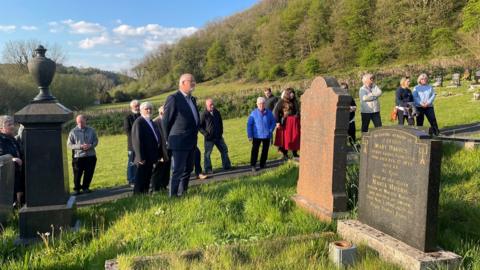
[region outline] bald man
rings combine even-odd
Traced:
[[[77,115],[76,120],[77,126],[70,131],[67,142],[67,147],[73,150],[73,156],[72,163],[74,178],[74,194],[79,195],[82,191],[86,193],[91,192],[89,187],[93,177],[97,159],[95,149],[98,143],[98,139],[94,129],[86,125],[86,117],[83,115]],[[80,182],[83,174],[83,183]]]
[[[194,76],[190,74],[183,74],[179,80],[179,90],[168,97],[164,106],[164,115],[162,121],[163,128],[167,141],[167,148],[172,152],[172,175],[170,181],[170,197],[182,196],[187,191],[190,175],[193,170],[194,155],[197,142],[199,119],[199,115],[196,100],[192,95],[195,88],[196,82]]]

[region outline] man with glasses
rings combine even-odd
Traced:
[[[161,137],[161,133],[158,128],[151,119],[153,107],[151,103],[147,102],[143,102],[140,106],[140,110],[141,116],[136,119],[133,125],[131,134],[132,138],[132,144],[135,155],[135,163],[137,167],[135,179],[134,194],[148,193],[154,164],[156,164],[161,158],[162,148]]]
[[[193,169],[195,150],[197,143],[199,120],[199,115],[196,100],[192,95],[196,84],[193,74],[182,74],[179,80],[179,90],[168,97],[164,106],[164,116],[162,122],[167,140],[167,146],[172,154],[172,174],[170,182],[170,197],[182,196],[187,191],[190,175]]]
[[[127,149],[128,153],[127,174],[127,179],[129,186],[133,187],[135,177],[136,167],[134,163],[134,159],[135,157],[132,145],[131,134],[132,126],[135,121],[140,115],[139,107],[140,109],[140,104],[138,100],[132,100],[130,103],[131,112],[125,117],[124,122],[124,130],[127,136]]]

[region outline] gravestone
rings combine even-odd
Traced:
[[[49,86],[55,74],[55,62],[45,57],[46,49],[40,46],[36,50],[36,55],[29,63],[28,69],[39,88],[39,93],[30,103],[15,114],[15,120],[24,126],[22,137],[25,153],[24,161],[25,167],[25,192],[26,202],[24,207],[19,212],[19,224],[20,238],[26,241],[38,237],[37,233],[51,232],[53,226],[57,231],[60,227],[67,229],[74,224],[74,215],[76,208],[76,197],[69,194],[66,148],[66,136],[62,132],[62,124],[73,118],[73,113],[61,104],[50,93]]]
[[[475,84],[480,84],[480,70],[477,70],[474,77]]]
[[[416,129],[394,127],[377,129],[363,136],[362,143],[360,171],[358,220],[388,234],[422,251],[433,251],[437,249],[436,238],[438,200],[439,196],[439,184],[442,149],[441,141],[431,140],[427,134]]]
[[[433,84],[434,87],[443,87],[443,76],[436,76],[435,78],[435,82]]]
[[[375,129],[363,135],[362,140],[359,180],[358,220],[351,220],[339,221],[337,225],[337,232],[345,238],[356,243],[364,243],[379,252],[380,256],[389,261],[399,264],[405,269],[436,269],[440,267],[447,269],[456,269],[461,261],[461,257],[451,252],[441,250],[437,245],[436,237],[437,231],[437,216],[439,200],[439,187],[442,150],[442,141],[432,140],[430,136],[423,131],[408,127],[393,126]]]
[[[328,220],[342,216],[347,210],[347,200],[345,188],[347,153],[347,131],[349,123],[349,112],[351,97],[346,90],[342,89],[336,80],[330,77],[316,77],[301,98],[301,116],[302,130],[301,145],[302,151],[300,161],[299,177],[297,187],[297,194],[293,197],[298,205],[305,208],[321,219]]]
[[[14,189],[15,166],[11,155],[4,155],[0,157],[0,224],[4,227],[7,220],[9,216],[12,212],[12,208]]]
[[[459,73],[455,73],[453,74],[452,75],[452,85],[456,87],[460,86],[461,85],[460,82],[460,75]]]

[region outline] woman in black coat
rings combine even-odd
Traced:
[[[403,77],[400,82],[400,86],[396,92],[396,104],[398,123],[400,125],[404,125],[404,122],[406,119],[409,126],[414,126],[413,109],[413,96],[411,90],[408,88],[411,80],[407,77]]]

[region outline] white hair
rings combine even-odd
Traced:
[[[362,79],[362,83],[364,84],[373,77],[373,74],[369,73],[367,73],[363,75]]]
[[[422,73],[422,75],[421,73],[417,79],[417,83],[420,84],[421,79],[423,79],[424,78],[428,80],[428,75],[426,73]]]
[[[143,102],[142,104],[141,102],[140,109],[141,110],[148,108],[153,109],[153,107],[152,103],[148,102]]]
[[[256,102],[257,104],[261,103],[265,103],[265,101],[266,101],[264,97],[258,97]]]
[[[179,87],[181,86],[184,81],[191,77],[193,80],[194,78],[194,76],[192,74],[186,73],[184,75],[183,73],[180,77],[179,82]]]
[[[139,104],[139,101],[136,99],[132,100],[130,103],[130,107],[131,107],[135,104]]]
[[[4,115],[0,116],[0,128],[4,128],[7,123],[11,123],[14,124],[14,118],[11,116],[7,115]]]

